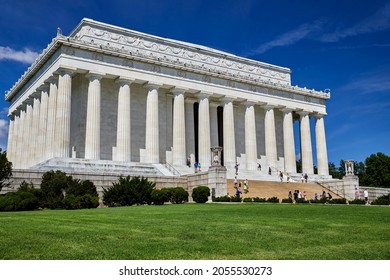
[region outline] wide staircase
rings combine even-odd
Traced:
[[[315,192],[317,193],[319,198],[322,193],[324,189],[327,195],[328,191],[334,198],[341,198],[337,194],[313,182],[303,183],[291,183],[283,182],[267,181],[249,180],[249,189],[248,193],[244,194],[244,180],[240,180],[242,183],[242,193],[241,197],[253,197],[268,198],[276,196],[280,199],[287,198],[290,190],[293,194],[295,190],[299,190],[302,194],[305,190],[308,200],[314,199]],[[227,187],[229,195],[235,196],[236,190],[234,187],[234,180],[228,178],[227,183]]]

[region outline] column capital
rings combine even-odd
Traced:
[[[221,99],[224,104],[231,103],[237,99],[236,97],[230,97],[226,96]]]
[[[157,90],[163,85],[161,84],[156,83],[148,82],[143,86],[149,90],[147,91],[156,90]]]
[[[287,114],[292,112],[296,109],[292,108],[288,108],[286,107],[279,110],[285,114]]]
[[[121,86],[128,85],[130,86],[135,80],[136,79],[124,77],[120,77],[116,79],[115,82],[119,84]]]
[[[44,92],[48,92],[49,90],[49,85],[46,83],[45,83],[41,85],[37,88],[37,91]]]
[[[47,79],[47,82],[50,84],[57,84],[58,82],[58,77],[57,75],[53,75],[51,76]]]
[[[243,104],[247,107],[249,107],[253,106],[257,104],[257,101],[251,100],[246,100],[241,103]]]
[[[266,105],[262,105],[261,107],[266,110],[269,111],[267,110],[272,110],[276,108],[276,105],[270,104],[264,104]]]
[[[198,96],[198,100],[202,100],[210,97],[211,95],[212,97],[212,93],[208,92],[205,92],[201,91]]]
[[[57,71],[54,72],[62,76],[67,74],[71,76],[77,71],[77,70],[78,69],[73,67],[60,65],[60,66]]]
[[[98,72],[90,71],[86,74],[86,79],[87,77],[90,81],[97,80],[95,79],[100,80],[105,76],[105,75],[106,74]]]
[[[193,104],[197,102],[199,100],[195,98],[190,98],[192,97],[188,98],[185,98],[185,103],[188,103]]]
[[[171,88],[171,93],[176,96],[177,95],[183,94],[184,95],[186,91],[187,91],[189,90],[185,88],[175,87],[172,90]]]
[[[322,118],[328,114],[324,113],[315,112],[313,115],[316,119],[318,119]]]
[[[303,117],[307,116],[311,114],[311,112],[307,111],[296,111],[296,113],[302,117]]]

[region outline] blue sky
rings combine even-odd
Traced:
[[[328,115],[325,119],[329,160],[338,164],[341,159],[351,159],[362,161],[369,155],[380,151],[390,156],[390,1],[335,1],[331,0],[305,1],[290,0],[258,1],[247,0],[233,1],[229,0],[189,1],[167,0],[87,1],[49,1],[43,0],[29,1],[1,0],[0,5],[0,92],[8,91],[55,35],[58,26],[66,36],[84,17],[163,37],[199,44],[249,58],[290,68],[292,72],[292,84],[319,90],[331,89],[331,98],[327,103]],[[7,111],[8,103],[0,98],[0,148],[6,148],[8,126]]]

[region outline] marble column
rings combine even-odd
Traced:
[[[119,85],[118,102],[118,108],[117,131],[117,135],[116,150],[115,160],[120,161],[131,162],[131,113],[130,109],[131,99],[131,91],[130,86],[133,81],[128,79],[120,78],[118,81]]]
[[[47,121],[46,142],[46,146],[45,159],[49,159],[55,157],[55,152],[54,152],[56,147],[55,142],[55,135],[56,131],[55,131],[57,119],[57,103],[58,89],[57,78],[52,76],[49,80],[49,93],[48,114]]]
[[[276,172],[278,171],[277,160],[277,151],[276,138],[275,125],[274,106],[272,105],[265,105],[267,106],[263,106],[263,107],[265,111],[265,149],[267,161],[268,168],[271,167],[272,173]]]
[[[174,95],[173,114],[173,146],[172,150],[173,154],[173,165],[180,166],[186,166],[186,152],[185,117],[185,107],[184,96],[185,90],[181,89],[175,89],[172,91]]]
[[[159,85],[151,84],[149,83],[147,86],[148,92],[146,104],[146,128],[145,139],[146,161],[148,163],[159,163],[159,121],[158,98],[158,91]]]
[[[20,114],[18,124],[17,137],[16,135],[17,139],[15,147],[15,153],[14,151],[15,157],[14,168],[19,169],[23,167],[21,167],[22,161],[22,156],[25,152],[24,140],[25,120],[25,114],[26,116],[25,108],[21,107],[19,109]]]
[[[15,141],[14,137],[15,133],[16,123],[16,116],[13,114],[11,114],[10,117],[8,133],[7,152],[7,157],[8,161],[13,162],[14,158],[13,154],[14,148],[13,150],[13,145]]]
[[[328,162],[327,149],[325,133],[324,117],[325,116],[321,114],[317,114],[316,116],[315,114],[315,123],[316,141],[317,163],[318,171],[318,175],[329,175],[329,169]]]
[[[281,110],[283,113],[283,130],[284,152],[284,162],[285,172],[290,173],[297,173],[296,166],[295,145],[294,140],[293,117],[292,113],[293,109],[287,108]]]
[[[256,132],[255,115],[254,102],[246,102],[245,121],[245,146],[246,160],[246,164],[247,170],[257,170],[257,145]]]
[[[22,154],[23,158],[21,161],[21,168],[26,169],[30,167],[32,149],[35,149],[35,147],[32,147],[31,143],[32,121],[33,110],[32,105],[33,100],[29,98],[29,99],[25,101],[26,105],[26,112],[24,125],[23,138],[23,144],[24,150]]]
[[[41,96],[40,113],[39,120],[38,141],[37,147],[38,149],[37,162],[42,162],[46,157],[45,153],[46,149],[46,139],[47,127],[48,109],[49,97],[48,93],[49,87],[46,85],[40,88],[41,92]]]
[[[211,149],[210,123],[209,94],[201,93],[199,101],[199,105],[198,138],[198,161],[201,165],[202,170],[206,170],[211,164]]]
[[[311,138],[310,127],[310,123],[309,112],[308,112],[302,111],[304,112],[298,112],[300,116],[300,120],[301,152],[302,172],[303,174],[308,173],[306,174],[310,175],[314,174],[313,162],[312,149]]]
[[[218,107],[219,103],[213,102],[209,102],[210,118],[210,143],[211,147],[214,147],[219,146],[219,139],[218,120]]]
[[[33,108],[32,121],[30,137],[31,137],[31,151],[30,166],[31,166],[35,165],[38,161],[38,157],[39,149],[38,143],[39,123],[41,102],[40,98],[39,93],[35,93],[33,98]]]
[[[71,106],[72,75],[72,71],[68,69],[60,69],[59,74],[58,86],[57,107],[56,117],[55,136],[55,145],[54,156],[62,158],[70,158],[70,128]]]
[[[85,149],[85,159],[100,160],[100,139],[101,129],[100,131],[101,124],[100,120],[101,104],[101,81],[102,75],[94,73],[90,73],[86,76],[89,78],[88,96],[87,107],[86,126]]]
[[[223,116],[223,145],[224,165],[228,168],[234,168],[236,160],[235,137],[234,115],[233,104],[233,98],[226,98],[222,101],[224,101]]]

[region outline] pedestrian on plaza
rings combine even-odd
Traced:
[[[257,166],[258,171],[261,171],[261,165],[262,164],[258,163],[258,168]]]
[[[196,162],[194,164],[194,168],[196,174],[198,171],[198,163]]]
[[[269,171],[268,172],[270,176],[272,174],[271,167],[269,167]]]
[[[280,171],[279,177],[280,175],[280,181],[283,182],[283,173]]]
[[[305,182],[306,184],[308,180],[308,176],[306,172],[304,176]]]
[[[355,200],[356,200],[360,199],[360,195],[359,191],[357,187],[355,187]]]
[[[239,165],[236,161],[235,168],[236,175],[238,175],[238,170],[240,163]]]
[[[234,181],[234,187],[237,188],[238,181],[237,176],[235,176]]]
[[[364,191],[364,197],[366,206],[367,205],[369,204],[368,201],[368,192],[366,188]]]

